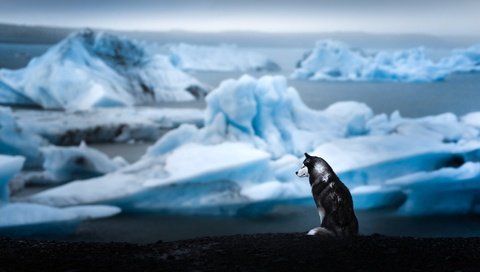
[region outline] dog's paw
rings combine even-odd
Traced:
[[[325,228],[321,227],[316,227],[318,228],[314,228],[309,231],[308,231],[307,235],[318,236],[331,236],[335,235],[329,230]]]

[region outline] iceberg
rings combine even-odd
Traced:
[[[317,42],[313,50],[304,56],[304,58],[298,62],[297,67],[291,75],[291,77],[296,79],[319,80],[342,81],[382,81],[405,82],[427,82],[443,80],[451,73],[462,72],[472,72],[480,70],[480,50],[478,46],[473,46],[467,49],[455,49],[449,56],[445,57],[438,61],[434,61],[426,55],[425,48],[421,47],[411,49],[394,51],[382,51],[370,53],[358,48],[353,48],[342,42],[331,40],[322,40]]]
[[[272,154],[273,158],[278,158],[287,154],[301,155],[307,150],[311,150],[321,143],[337,138],[365,133],[366,123],[373,114],[372,110],[364,104],[356,102],[340,102],[333,105],[324,111],[315,111],[308,108],[300,98],[296,90],[288,86],[284,77],[278,76],[265,76],[259,79],[248,76],[243,76],[237,80],[226,80],[206,98],[207,104],[204,128],[198,130],[191,126],[182,126],[178,129],[168,133],[148,151],[152,154],[161,154],[187,142],[215,144],[226,140],[253,143],[257,148],[265,150]]]
[[[66,147],[48,146],[41,149],[44,157],[43,167],[45,170],[45,174],[51,178],[49,179],[43,179],[57,183],[69,181],[77,179],[86,179],[100,176],[115,171],[128,164],[122,157],[116,157],[111,159],[103,153],[94,149],[88,148],[86,144],[82,142],[79,147]]]
[[[60,209],[58,208],[35,204],[27,203],[9,203],[9,198],[8,183],[21,169],[25,161],[24,157],[18,156],[10,156],[0,155],[0,235],[19,236],[31,236],[51,234],[54,235],[66,235],[74,232],[79,223],[83,220],[93,219],[111,216],[119,213],[120,209],[116,207],[104,205],[79,206]]]
[[[84,30],[70,35],[65,39],[51,48],[43,55],[30,61],[27,67],[19,70],[0,69],[0,102],[8,104],[21,104],[36,105],[48,109],[84,110],[101,107],[108,107],[142,105],[165,101],[181,101],[194,100],[196,95],[203,95],[206,91],[206,87],[197,80],[173,66],[167,56],[159,55],[150,53],[147,47],[139,42],[107,33]]]
[[[8,202],[9,198],[9,188],[8,184],[11,179],[21,170],[25,161],[24,157],[18,156],[12,156],[0,155],[0,206]]]
[[[264,56],[258,53],[237,48],[235,45],[228,45],[224,44],[217,46],[191,45],[193,44],[179,43],[181,44],[171,45],[167,46],[169,53],[169,57],[172,64],[180,69],[190,71],[253,71],[276,71],[281,69],[276,63]]]
[[[247,144],[227,142],[215,145],[188,144],[178,148],[167,156],[148,156],[129,166],[101,177],[82,181],[75,181],[65,185],[44,191],[28,198],[32,202],[62,207],[73,205],[95,203],[109,203],[120,207],[126,211],[156,211],[186,213],[226,214],[235,212],[235,208],[249,202],[247,197],[241,194],[242,185],[257,184],[262,180],[270,178],[268,168],[270,155]]]
[[[132,108],[99,108],[86,111],[81,111],[69,112],[43,110],[45,111],[18,109],[12,113],[21,129],[30,133],[41,136],[51,144],[60,145],[77,145],[84,141],[91,143],[116,142],[145,141],[155,141],[168,130],[175,128],[183,124],[191,124],[199,127],[203,125],[203,110],[198,109],[180,108],[167,108],[136,107]]]
[[[480,159],[479,127],[476,112],[461,118],[449,113],[413,119],[401,117],[400,113],[374,115],[371,109],[362,103],[352,102],[337,103],[322,111],[315,111],[305,106],[294,89],[287,86],[285,78],[276,76],[266,76],[258,79],[245,75],[237,80],[226,80],[207,96],[204,126],[183,125],[167,133],[154,144],[138,162],[96,178],[76,181],[30,196],[27,200],[36,203],[61,207],[90,204],[105,204],[117,206],[128,212],[151,211],[166,213],[230,215],[257,215],[269,212],[277,205],[312,205],[308,181],[298,179],[294,173],[302,163],[304,151],[324,157],[345,183],[351,188],[356,208],[360,210],[385,209],[405,215],[478,212],[477,193],[480,183],[476,182],[476,165]],[[442,200],[435,202],[435,192],[444,193],[435,180],[439,177],[445,178],[444,188],[456,199],[465,192],[454,187],[468,180],[468,207],[447,207],[455,203]],[[431,200],[428,209],[420,208],[422,195]],[[414,187],[417,181],[424,183],[426,187]]]
[[[392,208],[395,213],[399,215],[417,216],[422,215],[449,214],[465,214],[478,213],[480,204],[479,200],[480,186],[478,181],[480,177],[480,164],[477,162],[467,162],[459,167],[445,167],[432,171],[421,171],[386,180],[382,186],[372,185],[361,186],[354,189],[352,192],[353,197],[358,209],[373,209]]]
[[[86,220],[108,217],[120,213],[120,209],[116,207],[104,205],[96,205],[82,206],[63,208],[58,208],[35,204],[27,203],[14,203],[0,206],[0,234],[3,235],[18,237],[36,237],[43,236],[47,237],[58,236],[65,236],[74,233],[81,221]]]
[[[42,138],[23,129],[19,126],[14,117],[10,108],[0,107],[0,154],[11,155],[20,155],[26,157],[26,166],[31,167],[40,165],[43,159],[42,155],[39,149],[47,144]]]
[[[465,49],[454,49],[449,57],[445,58],[440,61],[440,65],[447,69],[458,72],[480,72],[480,44],[477,44]]]

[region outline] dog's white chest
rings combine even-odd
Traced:
[[[324,210],[323,206],[319,205],[317,208],[320,219],[320,225],[321,225],[325,216],[325,208]]]

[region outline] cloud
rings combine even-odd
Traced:
[[[1,0],[0,18],[5,21],[17,23],[85,27],[85,26],[109,28],[159,30],[180,29],[202,31],[243,30],[276,31],[301,31],[305,32],[326,31],[406,32],[418,32],[438,34],[479,34],[477,14],[480,9],[480,1],[469,0],[447,1],[430,0],[420,1],[408,0],[398,1],[364,0],[301,0],[293,1],[281,0],[245,1],[231,0],[182,0],[172,1],[138,0],[134,1],[120,0],[91,0],[75,1],[47,0],[39,1],[21,0],[9,1]]]

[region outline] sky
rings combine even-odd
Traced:
[[[313,32],[358,31],[376,33],[417,33],[441,35],[461,35],[480,36],[480,1],[476,0],[422,0],[398,0],[394,1],[384,0],[297,0],[293,1],[279,0],[176,0],[172,1],[144,0],[129,1],[125,0],[0,0],[0,22],[31,25],[103,28],[125,30],[177,30],[214,32],[232,30],[274,32]]]

